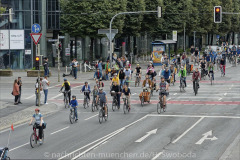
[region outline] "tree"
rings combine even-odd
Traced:
[[[6,8],[0,6],[0,14],[2,14],[6,11]],[[1,4],[1,0],[0,0],[0,4]],[[0,15],[0,16],[1,16],[2,15]]]
[[[94,39],[100,36],[98,34],[98,29],[110,28],[109,27],[109,23],[112,17],[113,16],[117,13],[126,9],[126,0],[117,0],[113,1],[109,0],[104,0],[99,3],[99,1],[94,1],[84,0],[80,1],[76,0],[61,0],[62,15],[61,16],[61,24],[62,32],[70,34],[70,35],[75,37],[79,36],[80,37],[84,37],[89,36],[91,40],[90,54],[90,58],[92,61],[93,57],[93,47]],[[114,23],[113,28],[117,28],[121,34],[122,31],[124,19],[123,18],[121,19],[119,18],[115,20],[119,23]]]

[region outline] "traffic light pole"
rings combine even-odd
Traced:
[[[110,66],[112,66],[112,60],[113,48],[115,47],[112,47],[112,23],[115,18],[119,15],[130,14],[134,14],[149,13],[158,13],[158,11],[140,11],[136,12],[122,12],[117,14],[113,16],[110,22],[109,29],[109,34],[110,48]]]
[[[38,91],[37,95],[38,97],[38,105],[40,108],[40,65],[39,63],[38,74]],[[38,50],[37,49],[38,45],[36,45],[36,55],[39,56],[39,53],[37,52]]]

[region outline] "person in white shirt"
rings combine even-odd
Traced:
[[[50,83],[51,82],[47,80],[47,76],[46,75],[42,81],[43,91],[45,96],[44,103],[45,104],[49,104],[47,102],[48,88],[48,87]]]

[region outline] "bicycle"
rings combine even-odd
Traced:
[[[163,99],[164,95],[163,97],[162,93],[159,101],[157,104],[157,111],[159,115],[162,111],[165,112],[166,112],[167,105],[166,104],[164,108],[163,105],[164,107],[163,103]]]
[[[114,91],[111,91],[111,96],[113,97],[112,106],[112,110],[115,111],[117,107],[119,109],[117,98],[117,94],[119,94]]]
[[[185,91],[185,90],[184,87],[185,89],[184,77],[180,77],[180,92]]]
[[[124,114],[125,114],[130,111],[128,100],[126,96],[122,96],[124,97],[122,98],[124,102],[123,108]]]
[[[141,106],[143,107],[145,101],[146,103],[145,98],[146,96],[148,100],[149,99],[150,100],[150,96],[151,97],[148,93],[148,91],[146,87],[145,88],[144,86],[143,91],[140,95],[139,97],[141,102]],[[150,103],[151,102],[149,101],[146,102]]]
[[[126,77],[125,85],[126,84],[129,88],[129,81],[130,77]]]
[[[141,79],[139,75],[140,74],[136,74],[135,87],[138,85],[138,87],[139,87]]]
[[[208,73],[210,74],[210,80],[212,86],[213,83],[213,73],[212,72]]]
[[[62,92],[64,95],[64,104],[65,108],[69,108],[70,107],[69,104],[69,99],[68,94],[70,91],[71,90]]]
[[[198,87],[199,89],[198,85],[199,87],[198,80],[194,80],[194,90],[195,96],[196,96],[198,92]]]
[[[191,69],[190,65],[187,63],[186,68],[188,76],[189,74],[190,76]]]
[[[99,114],[99,123],[101,124],[103,121],[104,118],[106,122],[108,118],[108,107],[105,102],[104,104],[103,104],[104,107],[100,107]],[[107,116],[105,116],[105,107],[107,107]]]
[[[3,147],[5,148],[0,148],[0,160],[10,160],[10,157],[8,157],[9,149],[8,147]]]
[[[206,73],[205,69],[201,68],[201,79],[204,79],[205,81]]]
[[[175,83],[174,78],[175,74],[173,73],[172,75],[171,73],[170,84],[168,85],[172,84],[174,86]]]
[[[71,108],[70,111],[69,119],[71,124],[73,124],[75,121],[76,123],[75,110],[74,108]]]
[[[98,103],[97,105],[96,100],[97,96],[95,95],[96,96],[93,95],[92,108],[92,112],[95,112],[93,111],[98,110]]]
[[[37,127],[36,122],[33,126],[33,132],[30,137],[30,144],[33,149],[37,144],[38,140],[39,142],[40,137],[37,133]],[[44,130],[43,128],[42,137],[42,144],[44,141]]]
[[[87,97],[87,93],[91,92],[89,91],[83,91],[84,95],[84,104],[83,102],[84,109],[88,108],[89,106],[89,98]],[[90,96],[90,95],[89,94],[89,96]]]
[[[196,56],[194,56],[194,64],[196,67],[196,64],[199,65],[198,57]]]
[[[221,75],[222,78],[224,76],[224,72],[223,67],[224,66],[220,65]]]

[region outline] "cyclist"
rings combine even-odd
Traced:
[[[210,79],[210,73],[212,73],[213,81],[214,79],[214,68],[213,63],[210,63],[210,66],[208,68],[208,75]]]
[[[128,108],[130,112],[131,108],[130,97],[131,92],[130,91],[130,87],[129,89],[127,85],[124,85],[124,87],[122,91],[122,96],[125,95],[128,101],[128,104],[129,108]]]
[[[147,69],[147,73],[146,71],[147,74],[151,68],[154,72],[154,68],[151,63]]]
[[[74,110],[75,117],[75,121],[78,121],[78,116],[77,109],[78,103],[76,99],[76,96],[74,95],[73,94],[71,102],[69,104]]]
[[[207,66],[208,68],[211,61],[211,57],[209,53],[208,53],[206,57]]]
[[[141,78],[141,71],[142,73],[141,68],[138,63],[136,69],[135,67],[136,75],[139,75],[140,80]]]
[[[110,84],[111,87],[115,81],[116,82],[118,86],[120,83],[119,82],[119,78],[117,77],[117,73],[115,73],[113,78],[112,79],[112,80]]]
[[[220,61],[222,57],[221,52],[218,52],[217,56],[216,57],[217,69],[219,70]]]
[[[164,64],[165,64],[167,68],[169,64],[169,60],[167,55],[165,54],[164,60]]]
[[[169,84],[165,81],[165,77],[163,76],[161,76],[161,81],[159,85],[159,89],[158,87],[157,91],[160,90],[159,95],[159,101],[162,97],[163,95],[163,108],[167,107],[166,106],[166,99],[167,93],[169,90]]]
[[[104,87],[104,83],[100,80],[96,79],[96,84],[98,88],[103,87]]]
[[[198,82],[200,81],[198,80],[200,79],[201,81],[200,71],[199,73],[198,68],[195,68],[195,72],[194,70],[192,77],[193,85],[193,89],[195,89],[195,81]],[[200,88],[199,82],[197,87]]]
[[[199,51],[197,47],[196,48],[194,54],[194,59],[195,57],[197,64],[199,61]]]
[[[71,88],[69,80],[68,82],[67,79],[64,79],[64,81],[60,90],[61,93],[64,86],[66,92],[68,92],[69,104],[71,100]],[[66,96],[68,95],[63,95]]]
[[[206,73],[206,61],[203,59],[202,59],[200,64],[201,72],[203,72],[204,76]]]
[[[183,78],[183,82],[184,80],[185,87],[187,87],[186,80],[186,76],[187,76],[186,72],[186,68],[185,70],[183,66],[181,66],[181,70],[179,72],[179,77]]]
[[[124,85],[126,77],[124,71],[123,73],[123,69],[122,67],[119,73],[119,79],[121,88],[121,90],[123,85]]]
[[[176,72],[177,74],[177,70],[174,66],[174,63],[171,63],[170,70],[172,78],[173,76],[174,83],[176,81],[175,78]]]
[[[99,97],[100,99],[100,105],[105,111],[105,115],[107,118],[107,107],[106,106],[107,102],[107,98],[106,94],[103,90],[103,88],[101,88],[100,87],[99,92],[97,96],[96,104],[98,104]],[[106,104],[105,105],[105,106],[102,105]]]
[[[222,58],[220,62],[220,68],[223,67],[223,71],[225,76],[225,60],[222,56]]]
[[[44,123],[42,114],[41,114],[39,109],[37,107],[35,110],[35,114],[33,115],[31,120],[29,124],[30,126],[35,118],[35,122],[33,128],[36,127],[38,130],[39,128],[38,136],[39,134],[39,143],[42,144],[42,137],[43,129],[45,125]]]
[[[124,70],[126,78],[126,79],[126,83],[129,87],[129,82],[127,82],[128,81],[130,80],[131,75],[131,71],[127,65],[126,68]]]
[[[169,67],[166,67],[162,74],[167,82],[170,83],[171,72],[170,71],[168,68]]]
[[[150,80],[153,81],[155,78],[154,79],[155,75],[155,74],[152,69],[149,69],[149,72],[147,74]]]
[[[178,70],[181,63],[181,58],[179,54],[177,55],[177,59],[176,66]]]
[[[85,93],[83,94],[86,95],[90,102],[90,94],[91,90],[89,84],[88,86],[88,82],[85,82],[85,84],[82,88],[81,92],[83,92]],[[85,92],[83,91],[88,91],[90,92]]]
[[[143,82],[142,86],[143,88],[146,87],[148,92],[151,92],[151,89],[152,85],[151,80],[150,80],[148,75],[145,76],[146,78]]]
[[[99,69],[100,68],[98,68],[94,75],[94,81],[96,79],[101,80],[102,78],[102,74]]]
[[[115,91],[117,97],[118,105],[119,109],[120,107],[120,86],[118,85],[116,81],[113,83],[112,89],[111,87],[111,91]]]

